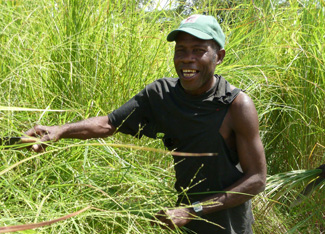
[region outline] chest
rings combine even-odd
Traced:
[[[215,102],[208,101],[198,102],[187,102],[184,100],[171,100],[167,101],[165,99],[157,103],[151,105],[152,110],[153,108],[154,117],[154,121],[156,125],[157,132],[162,134],[165,145],[169,150],[184,150],[193,152],[196,151],[202,152],[204,151],[213,152],[221,140],[219,130],[223,123],[224,117],[226,116],[229,105],[221,105]]]

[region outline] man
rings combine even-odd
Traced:
[[[76,123],[59,126],[36,126],[28,131],[27,135],[34,136],[41,135],[41,141],[56,141],[63,138],[73,138],[84,139],[106,137],[118,132],[129,134],[140,137],[144,135],[154,138],[163,135],[164,144],[169,150],[193,153],[217,153],[217,156],[174,157],[176,177],[175,187],[179,194],[176,208],[160,211],[155,218],[171,229],[182,227],[185,232],[194,233],[252,233],[253,217],[251,211],[250,199],[255,195],[264,190],[266,177],[266,166],[264,152],[259,134],[257,113],[253,102],[247,95],[228,83],[223,77],[214,74],[216,66],[222,62],[225,55],[224,45],[225,37],[219,25],[213,16],[193,15],[182,22],[179,28],[168,35],[167,40],[176,42],[174,57],[174,65],[179,78],[165,78],[157,80],[149,85],[125,104],[107,116],[95,117]],[[42,151],[44,146],[34,144],[33,149],[37,151]]]

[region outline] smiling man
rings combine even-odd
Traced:
[[[184,20],[178,29],[171,32],[167,37],[167,41],[175,41],[174,63],[178,78],[162,78],[150,84],[121,107],[106,116],[91,118],[80,122],[58,126],[36,126],[26,133],[31,136],[41,135],[41,141],[56,141],[62,138],[74,138],[85,139],[109,136],[117,132],[128,134],[138,137],[145,135],[152,138],[156,138],[163,135],[162,139],[166,147],[170,150],[188,153],[215,153],[217,156],[186,156],[180,157],[174,156],[176,180],[175,188],[179,194],[176,208],[163,210],[156,215],[156,219],[172,230],[179,226],[185,233],[200,233],[204,234],[215,233],[252,233],[253,218],[250,199],[255,195],[264,190],[266,177],[266,167],[264,151],[259,134],[257,113],[253,102],[245,93],[231,85],[221,76],[215,74],[215,67],[222,62],[225,55],[225,37],[216,19],[212,16],[194,15]],[[45,146],[36,145],[32,147],[36,151],[42,151]]]

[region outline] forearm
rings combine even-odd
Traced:
[[[63,125],[59,127],[59,139],[66,138],[89,139],[92,138],[102,138],[107,137],[111,135],[115,132],[115,129],[109,122],[108,116],[98,116],[100,117],[95,117],[83,120],[79,122],[67,124]]]
[[[265,184],[265,178],[264,174],[260,174],[256,175],[247,175],[225,190],[229,193],[220,193],[206,198],[200,201],[203,208],[202,213],[203,215],[219,211],[225,209],[237,206],[245,202],[250,199],[255,195],[264,190]],[[197,215],[192,207],[179,207],[175,209],[162,210],[155,216],[157,219],[166,225],[171,229],[174,229],[177,225],[177,227],[181,227],[195,219]]]
[[[225,189],[226,193],[219,193],[208,197],[200,201],[203,207],[203,214],[207,214],[234,207],[244,203],[256,195],[264,190],[265,186],[265,175],[254,174],[256,175],[246,175],[231,186]]]
[[[51,142],[49,141],[55,142],[63,138],[89,139],[92,138],[103,138],[111,135],[115,133],[116,128],[110,123],[108,116],[102,116],[98,117],[94,117],[79,122],[57,126],[46,126],[38,125],[28,130],[25,134],[29,136],[40,138],[40,142]],[[47,145],[45,144],[40,143],[33,145],[32,149],[36,152],[40,152],[44,151]]]

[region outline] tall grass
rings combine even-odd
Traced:
[[[174,44],[165,42],[167,33],[178,24],[184,15],[171,10],[147,12],[138,8],[134,1],[75,1],[0,1],[0,88],[0,110],[0,123],[1,135],[20,135],[35,124],[61,124],[108,113],[119,106],[153,80],[166,76],[175,76],[172,60]],[[199,13],[218,14],[227,37],[225,62],[216,70],[232,83],[245,90],[253,98],[259,114],[261,135],[265,147],[270,177],[268,181],[268,190],[254,201],[254,211],[256,216],[255,233],[321,233],[325,229],[323,221],[324,212],[318,205],[324,203],[324,182],[308,198],[295,206],[290,205],[307,184],[320,173],[314,169],[324,163],[325,153],[324,142],[324,102],[325,98],[324,55],[324,2],[294,1],[278,5],[271,1],[244,1],[229,6],[227,2],[202,1],[202,7],[193,10]],[[162,149],[161,142],[144,138],[139,140],[127,136],[117,135],[109,139],[84,141],[64,140],[49,147],[47,152],[37,155],[25,150],[1,150],[0,177],[0,226],[35,223],[60,217],[88,206],[93,208],[72,218],[35,230],[34,233],[171,233],[149,224],[149,217],[163,207],[173,207],[176,196],[174,189],[173,164],[170,155],[126,147],[122,148],[113,147],[108,143],[122,143]],[[17,110],[13,107],[42,109],[38,111]],[[67,110],[64,112],[54,112],[48,110]]]

